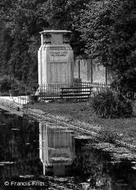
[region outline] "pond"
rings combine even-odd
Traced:
[[[12,189],[23,189],[64,189],[68,190],[73,189],[80,190],[84,189],[119,190],[132,190],[136,189],[136,173],[131,168],[129,163],[119,163],[112,165],[109,157],[105,153],[94,150],[87,150],[85,147],[90,140],[77,138],[80,134],[63,126],[56,126],[52,123],[49,124],[41,123],[29,118],[23,118],[9,113],[5,111],[0,110],[0,169],[1,189]]]

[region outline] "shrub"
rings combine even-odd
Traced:
[[[9,91],[11,88],[11,82],[8,78],[4,77],[4,78],[0,80],[0,92],[2,93],[9,92]]]
[[[107,89],[97,93],[91,100],[91,105],[95,112],[99,117],[106,118],[113,118],[126,117],[130,117],[132,114],[132,106],[131,101],[130,101],[124,97],[120,94],[109,89]]]
[[[16,96],[17,95],[26,95],[26,93],[29,94],[31,94],[32,88],[33,87],[28,88],[26,85],[19,81],[15,79],[5,75],[6,76],[1,77],[0,80],[0,91],[1,95],[9,95],[9,92],[11,92],[11,94]]]

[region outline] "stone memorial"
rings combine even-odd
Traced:
[[[66,30],[45,30],[41,32],[40,31],[41,37],[41,45],[38,52],[38,78],[39,90],[40,92],[44,90],[45,91],[50,90],[53,88],[57,86],[57,88],[65,86],[66,87],[70,86],[73,82],[73,74],[74,60],[73,51],[69,43],[69,39],[71,32]]]

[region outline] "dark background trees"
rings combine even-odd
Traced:
[[[71,44],[76,55],[86,54],[89,58],[97,57],[103,65],[105,65],[111,68],[116,86],[122,91],[129,90],[136,90],[135,82],[136,76],[136,8],[136,4],[135,0],[96,0],[53,0],[6,0],[4,1],[0,0],[0,76],[7,75],[20,81],[21,81],[29,86],[33,83],[37,82],[37,52],[40,45],[40,39],[39,32],[45,29],[65,29],[72,30],[73,36],[72,34]]]
[[[76,54],[80,54],[80,41],[76,39],[80,39],[80,32],[76,31],[74,27],[80,13],[81,9],[84,9],[85,5],[89,0],[75,0],[74,2],[71,0],[59,0],[61,1],[53,0],[23,0],[3,1],[1,0],[0,3],[0,59],[0,74],[2,78],[5,74],[20,81],[22,81],[29,86],[37,82],[37,52],[40,45],[40,36],[39,32],[45,29],[65,29],[72,30],[73,34],[71,42]]]
[[[125,93],[129,91],[136,91],[136,87],[135,83],[136,79],[136,0],[127,1],[129,0],[122,0],[118,1],[114,0],[110,1],[111,0],[106,0],[102,1],[91,1],[86,10],[82,11],[82,16],[80,20],[80,25],[78,28],[82,35],[82,39],[86,42],[85,53],[91,57],[99,57],[100,62],[104,65],[111,68],[114,77],[114,81],[113,86],[118,88],[121,92]]]

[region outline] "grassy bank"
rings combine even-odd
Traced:
[[[51,113],[49,114],[64,116],[72,120],[78,119],[78,120],[86,122],[92,124],[96,125],[100,125],[102,128],[102,130],[114,133],[118,133],[122,138],[122,140],[127,141],[125,142],[131,143],[136,145],[136,116],[134,116],[131,118],[111,119],[106,119],[98,118],[93,111],[89,104],[90,103],[85,102],[83,103],[37,103],[30,106],[32,108],[40,109],[46,113]]]

